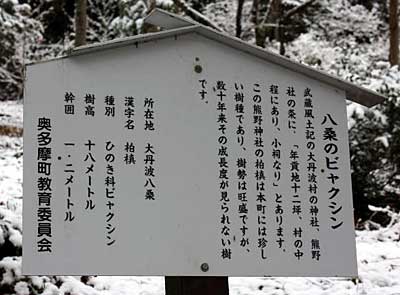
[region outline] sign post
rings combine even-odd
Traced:
[[[229,295],[228,277],[165,277],[165,287],[166,295],[205,295],[203,294],[212,295]]]

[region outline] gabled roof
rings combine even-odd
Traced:
[[[70,55],[78,55],[90,52],[129,45],[186,34],[195,32],[209,39],[213,40],[258,57],[269,62],[282,66],[292,71],[300,73],[311,78],[345,91],[347,99],[365,106],[370,107],[383,102],[385,97],[377,93],[344,80],[291,60],[287,58],[256,46],[248,43],[238,38],[233,37],[179,16],[159,9],[154,9],[145,20],[146,23],[160,27],[165,31],[134,36],[133,37],[123,38],[107,42],[83,46],[77,48],[72,51]]]

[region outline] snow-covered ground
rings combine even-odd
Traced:
[[[0,103],[0,124],[7,125],[12,125],[18,127],[22,127],[23,113],[22,101],[4,101]]]
[[[164,294],[164,279],[160,277],[106,277],[102,276],[90,278],[86,286],[76,277],[26,277],[21,275],[21,259],[18,251],[21,247],[22,231],[22,138],[14,137],[0,136],[0,257],[6,256],[2,253],[5,243],[11,243],[17,250],[15,256],[4,257],[0,262],[0,295],[9,294],[26,295],[30,294],[95,295],[111,295]],[[359,279],[321,278],[229,278],[230,293],[239,295],[250,294],[287,295],[291,294],[304,295],[362,294],[367,295],[400,295],[400,216],[393,214],[393,220],[389,227],[373,231],[356,231]],[[22,127],[22,104],[13,102],[0,102],[0,124]]]

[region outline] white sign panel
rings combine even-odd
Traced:
[[[24,119],[24,227],[23,274],[51,274],[245,276],[352,276],[357,275],[345,102],[344,93],[311,79],[194,34],[184,36],[73,57],[35,65],[28,67]]]

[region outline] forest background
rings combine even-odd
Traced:
[[[188,0],[45,0],[1,0],[0,8],[0,100],[15,100],[23,98],[24,64],[67,54],[71,47],[144,33],[155,28],[143,26],[143,19],[153,8],[158,7],[176,13],[186,15],[203,24],[303,63],[383,94],[389,98],[385,103],[370,110],[355,106],[349,122],[353,192],[355,211],[355,220],[359,229],[367,219],[384,225],[390,220],[387,216],[369,211],[368,206],[389,207],[393,210],[400,210],[400,110],[399,97],[400,89],[398,29],[398,0],[383,1],[379,0]]]

